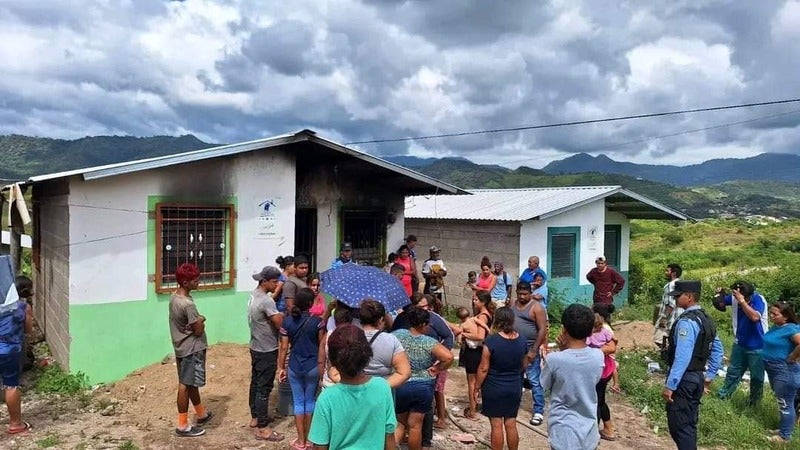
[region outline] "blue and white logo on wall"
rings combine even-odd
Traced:
[[[257,228],[256,238],[263,239],[278,238],[278,223],[276,213],[277,207],[276,198],[270,198],[264,200],[258,204],[259,211],[257,219],[258,223]]]

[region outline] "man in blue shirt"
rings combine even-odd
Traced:
[[[540,273],[545,283],[547,280],[547,275],[545,271],[539,265],[540,261],[538,256],[531,256],[528,260],[528,266],[521,274],[518,281],[524,281],[530,284],[533,284],[535,275]]]
[[[716,329],[712,321],[698,305],[701,289],[701,281],[678,281],[670,295],[676,298],[677,305],[686,310],[671,329],[666,354],[666,362],[670,367],[662,395],[666,402],[666,408],[669,431],[679,450],[695,450],[697,443],[697,426],[700,402],[705,387],[711,383],[721,365],[723,353],[723,347],[716,333]]]
[[[340,248],[340,256],[333,261],[330,267],[331,269],[335,269],[340,267],[346,264],[352,263],[357,264],[356,260],[352,258],[352,245],[348,242],[343,242]]]
[[[752,284],[748,282],[739,280],[731,287],[732,293],[726,295],[723,289],[719,288],[713,302],[714,306],[721,311],[725,311],[727,306],[731,306],[734,336],[734,341],[730,357],[730,362],[723,387],[718,390],[718,396],[723,399],[729,398],[736,390],[746,370],[750,371],[750,385],[749,406],[759,403],[763,395],[763,388],[765,373],[761,351],[763,347],[763,337],[768,328],[768,306],[763,296],[756,292]]]

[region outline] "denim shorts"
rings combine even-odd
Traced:
[[[206,350],[202,350],[186,356],[182,358],[176,358],[176,362],[179,381],[182,385],[197,387],[201,387],[205,386],[205,381]]]
[[[429,381],[413,381],[407,382],[400,386],[396,390],[396,395],[395,412],[399,414],[408,412],[423,413],[430,411],[432,405],[434,394],[434,378]]]
[[[0,354],[0,380],[6,388],[18,387],[20,379],[20,363],[21,353],[14,353],[10,354]]]

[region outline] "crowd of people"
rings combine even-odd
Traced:
[[[478,412],[489,419],[491,449],[520,448],[517,418],[525,385],[531,391],[531,426],[541,426],[545,418],[545,392],[549,390],[548,437],[552,449],[595,449],[601,440],[617,440],[617,432],[606,397],[607,389],[618,390],[617,340],[611,327],[615,297],[626,282],[600,255],[586,278],[594,287],[592,306],[569,304],[559,318],[562,328],[554,344],[548,345],[548,277],[535,255],[516,279],[507,273],[502,262],[481,258],[478,271],[469,274],[466,286],[472,293],[472,308],[458,307],[456,324],[445,319],[442,309],[447,269],[437,246],[429,247],[429,257],[419,267],[424,284],[420,290],[414,237],[410,235],[396,253],[390,255],[385,268],[408,293],[408,306],[389,312],[381,302],[367,297],[353,307],[321,295],[320,275],[309,273],[309,261],[303,256],[283,256],[251,277],[257,283],[246,305],[250,333],[251,381],[249,391],[250,425],[256,439],[278,443],[287,437],[270,427],[269,400],[276,379],[290,386],[296,435],[289,445],[295,450],[314,448],[396,448],[401,441],[413,450],[432,446],[433,429],[448,428],[445,389],[454,348],[458,347],[458,365],[465,369],[467,382],[465,418],[476,421]],[[750,371],[750,405],[762,401],[765,372],[779,404],[780,425],[768,439],[787,443],[792,437],[800,404],[800,324],[789,302],[770,304],[744,279],[732,285],[730,292],[718,287],[711,303],[717,310],[731,312],[734,341],[724,382],[715,394],[722,399],[731,398],[746,371]],[[700,306],[701,281],[683,280],[681,265],[673,263],[665,266],[666,285],[654,316],[654,339],[668,367],[663,392],[670,434],[679,449],[696,449],[700,401],[721,367],[723,348],[713,321]],[[214,419],[214,412],[204,408],[199,389],[205,385],[206,318],[198,311],[191,294],[202,277],[196,265],[185,263],[175,273],[178,286],[169,301],[169,328],[175,354],[178,379],[176,436],[189,437],[204,435],[203,425]],[[24,432],[31,426],[21,418],[18,388],[19,357],[32,321],[29,301],[0,308],[0,365],[10,418],[8,434]],[[350,244],[344,243],[330,271],[355,263]],[[30,300],[33,295],[31,280],[20,276],[15,285],[20,297]]]

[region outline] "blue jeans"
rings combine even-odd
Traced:
[[[749,403],[751,406],[757,404],[761,399],[763,395],[764,373],[764,366],[761,354],[761,349],[752,350],[748,350],[737,344],[733,344],[730,358],[730,362],[723,387],[718,390],[718,396],[723,399],[728,398],[735,392],[746,370],[750,370],[750,392]]]
[[[545,399],[544,392],[540,382],[541,366],[541,356],[537,355],[533,362],[526,368],[526,375],[528,380],[531,385],[532,400],[533,406],[533,413],[543,414],[544,412]]]
[[[791,439],[792,434],[795,423],[796,411],[795,413],[794,402],[799,387],[800,389],[800,364],[796,363],[789,363],[784,360],[764,360],[764,365],[770,380],[770,384],[775,394],[778,404],[780,413],[779,432],[781,437],[787,440]]]
[[[294,411],[295,415],[310,414],[314,412],[316,401],[316,393],[319,383],[319,372],[316,363],[313,368],[306,373],[298,372],[289,367],[288,378],[292,391]]]

